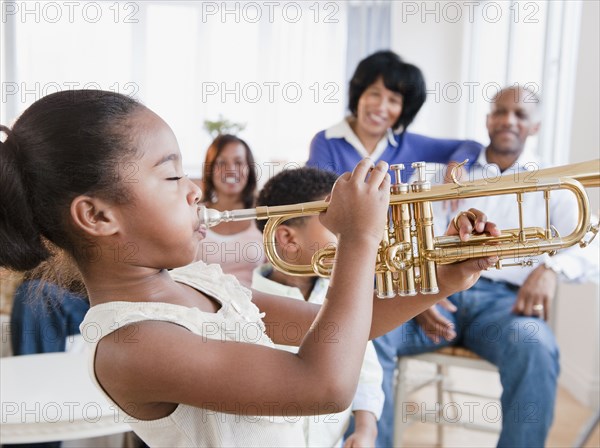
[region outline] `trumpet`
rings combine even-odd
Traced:
[[[585,187],[600,187],[600,158],[596,160],[495,178],[493,182],[481,180],[461,184],[452,171],[452,183],[433,186],[425,178],[425,162],[416,162],[411,165],[416,171],[417,181],[402,184],[401,171],[405,168],[401,163],[390,167],[395,174],[395,180],[391,187],[390,204],[388,218],[378,250],[375,271],[376,292],[379,298],[391,298],[397,295],[434,294],[439,292],[435,266],[480,257],[498,256],[497,267],[532,264],[532,260],[502,265],[502,259],[532,257],[544,254],[554,255],[558,250],[578,244],[583,248],[593,240],[600,228],[600,223],[592,224],[589,201]],[[514,194],[519,221],[519,228],[501,230],[500,236],[474,235],[467,241],[461,241],[458,236],[434,236],[432,202],[509,194]],[[264,231],[264,244],[266,256],[276,269],[291,275],[329,277],[332,272],[336,248],[329,247],[318,250],[313,256],[311,265],[293,265],[281,259],[276,250],[275,229],[283,222],[289,219],[321,213],[327,209],[328,201],[314,201],[294,205],[264,206],[248,209],[221,212],[203,207],[199,209],[200,220],[209,228],[223,222],[257,219],[268,219]],[[576,227],[569,235],[561,236],[550,223],[550,196],[552,190],[568,190],[576,197],[579,215]],[[522,213],[523,194],[543,191],[545,206],[545,227],[524,227]]]

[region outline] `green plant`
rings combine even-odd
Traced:
[[[204,120],[203,125],[204,128],[209,134],[213,139],[222,134],[231,134],[235,135],[244,130],[246,126],[246,123],[235,123],[230,121],[219,114],[219,119],[214,121],[208,120]]]

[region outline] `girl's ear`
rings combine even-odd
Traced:
[[[107,236],[115,234],[118,231],[119,227],[114,210],[108,203],[98,198],[82,195],[73,199],[70,209],[71,216],[76,227],[88,235],[97,236]]]

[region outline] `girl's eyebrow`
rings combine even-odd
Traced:
[[[175,153],[171,153],[171,154],[164,156],[152,167],[156,167],[158,166],[169,161],[175,161],[179,160],[179,155]]]

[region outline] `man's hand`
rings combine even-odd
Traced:
[[[513,308],[513,313],[528,316],[536,316],[547,320],[549,316],[549,309],[551,301],[555,296],[557,285],[557,274],[543,265],[536,268],[528,277],[519,290],[515,304]]]
[[[427,336],[436,344],[440,343],[442,338],[449,341],[457,337],[454,327],[454,324],[440,313],[437,308],[438,304],[450,312],[454,312],[458,309],[447,299],[443,299],[437,304],[432,306],[432,307],[415,317],[416,321],[424,331]]]

